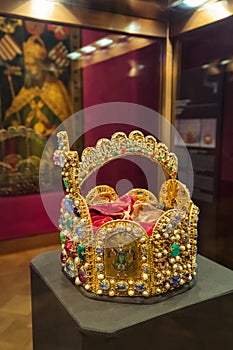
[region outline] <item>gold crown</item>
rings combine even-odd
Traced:
[[[0,129],[0,147],[2,151],[0,158],[0,196],[13,196],[39,192],[39,180],[40,156],[41,156],[46,143],[46,139],[36,134],[33,130],[22,125],[17,126],[11,126],[6,129]],[[9,149],[6,146],[10,140],[14,144],[11,154],[4,151]],[[31,147],[26,147],[28,143]],[[46,163],[46,170],[48,167]]]
[[[37,58],[44,61],[47,56],[47,51],[44,43],[42,39],[38,36],[30,36],[28,40],[27,41],[23,43],[23,49],[24,55],[26,58],[31,57]]]
[[[63,131],[58,133],[58,148],[54,153],[54,163],[62,167],[63,182],[67,192],[61,206],[61,214],[59,222],[62,249],[61,254],[61,262],[64,273],[90,297],[104,299],[116,296],[122,301],[143,302],[150,299],[154,302],[159,301],[162,297],[168,297],[192,287],[195,279],[197,243],[197,225],[199,209],[194,204],[190,198],[190,194],[186,186],[176,179],[178,163],[176,155],[169,152],[166,146],[158,141],[152,136],[144,136],[141,132],[136,130],[127,135],[122,132],[115,133],[111,139],[100,139],[94,147],[87,147],[82,153],[80,162],[77,151],[70,151],[67,133]],[[98,186],[90,190],[85,199],[80,190],[83,183],[89,175],[110,161],[128,155],[141,155],[159,164],[168,178],[161,187],[158,200],[154,194],[144,189],[133,189],[119,199],[114,189],[106,185]]]

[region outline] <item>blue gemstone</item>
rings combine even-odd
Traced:
[[[74,263],[72,262],[66,262],[65,269],[66,272],[69,276],[73,278],[74,276],[75,278],[74,268],[75,270]]]
[[[60,167],[64,167],[65,159],[64,155],[61,153],[59,156],[59,163]]]
[[[140,293],[141,292],[143,292],[146,288],[145,284],[141,284],[137,283],[136,285],[135,283],[135,290]]]
[[[99,285],[102,290],[108,290],[109,288],[109,284],[106,282],[100,282]]]
[[[59,219],[59,225],[64,226],[65,222],[64,216],[62,214]]]
[[[69,214],[73,214],[73,209],[74,201],[70,198],[66,197],[64,201],[64,206],[66,210]]]
[[[62,141],[59,141],[58,144],[58,148],[61,149],[63,148],[64,144]]]
[[[82,224],[78,224],[75,230],[75,234],[79,237],[77,238],[82,238],[84,234],[84,226]]]
[[[175,286],[179,284],[180,282],[180,276],[179,275],[176,275],[172,276],[172,284]]]
[[[102,264],[98,264],[97,267],[98,272],[99,271],[103,271],[103,265]]]
[[[127,285],[124,283],[118,283],[116,287],[118,291],[126,291],[127,289]]]
[[[181,218],[179,214],[175,214],[174,219],[175,217],[175,220],[179,221]]]
[[[96,252],[98,255],[102,255],[103,253],[103,248],[101,247],[96,247]]]

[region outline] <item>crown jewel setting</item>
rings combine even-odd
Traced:
[[[134,130],[128,136],[122,132],[115,133],[110,140],[105,138],[98,141],[95,147],[86,147],[82,153],[80,162],[77,151],[70,151],[67,133],[63,130],[57,134],[58,140],[58,148],[54,153],[53,162],[62,168],[62,175],[66,193],[61,205],[61,213],[59,222],[61,245],[61,263],[64,273],[89,296],[107,297],[138,297],[145,298],[166,295],[175,290],[181,290],[184,286],[192,285],[196,272],[198,207],[192,202],[189,192],[185,185],[176,179],[178,164],[176,155],[169,152],[167,147],[152,136],[144,136],[140,131]],[[162,184],[159,195],[159,199],[150,191],[143,189],[133,189],[119,198],[114,189],[106,185],[97,186],[89,191],[85,198],[81,192],[82,185],[89,175],[112,160],[128,155],[141,155],[160,165],[164,172],[167,180]]]

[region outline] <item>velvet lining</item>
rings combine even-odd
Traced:
[[[159,208],[158,206],[147,203],[142,203],[138,201],[132,195],[126,194],[116,200],[112,202],[98,204],[89,207],[89,211],[91,216],[93,227],[94,233],[105,223],[114,220],[119,219],[123,219],[137,222],[138,224],[142,226],[149,236],[151,236],[154,226],[157,220],[161,215],[164,211]]]

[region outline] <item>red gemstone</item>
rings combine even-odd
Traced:
[[[72,241],[71,241],[68,239],[67,239],[64,247],[69,257],[72,257],[74,252],[74,247]]]

